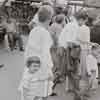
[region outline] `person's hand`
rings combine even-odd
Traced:
[[[53,81],[54,81],[54,77],[49,77],[48,80]]]

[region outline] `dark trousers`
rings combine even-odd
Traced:
[[[23,47],[23,42],[22,38],[20,34],[14,34],[14,42],[16,47],[17,43],[18,43],[19,50],[20,49],[24,48]]]
[[[14,41],[13,36],[14,38],[13,33],[10,33],[9,31],[8,36],[8,40],[10,49],[13,50],[14,48]]]
[[[56,86],[60,81],[60,83],[64,80],[66,79],[66,61],[65,56],[66,52],[65,54],[65,49],[63,48],[56,47],[52,47],[50,50],[53,63],[54,66],[53,67],[54,80],[54,84],[53,88],[54,90]]]
[[[17,34],[9,33],[8,36],[9,47],[13,50],[16,46],[18,42],[18,46],[20,50],[21,49],[23,48],[23,41],[20,34]]]

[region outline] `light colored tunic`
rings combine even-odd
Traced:
[[[77,44],[77,40],[79,35],[78,36],[79,32],[79,26],[77,22],[75,21],[68,23],[64,28],[62,31],[60,36],[59,37],[59,46],[62,46],[66,48],[67,47],[67,43],[70,42],[76,42]]]
[[[87,66],[87,70],[90,75],[91,75],[91,70],[95,70],[96,72],[96,76],[94,77],[98,77],[98,72],[97,59],[91,54],[92,55],[88,55],[86,58]]]
[[[28,57],[32,56],[36,56],[40,57],[42,64],[46,65],[47,67],[47,65],[51,67],[52,67],[52,61],[50,53],[50,48],[52,45],[52,40],[49,32],[44,28],[40,26],[38,26],[34,28],[30,33],[27,45],[25,51],[25,61]]]
[[[90,30],[88,26],[84,25],[83,24],[80,28],[80,32],[79,37],[81,41],[85,41],[90,42]]]
[[[98,82],[96,78],[98,77],[98,72],[97,59],[91,54],[89,54],[86,58],[87,70],[88,74],[92,76],[89,78],[89,84],[93,86],[90,87],[93,89],[97,89],[98,87]],[[92,70],[96,72],[93,73],[91,72]]]

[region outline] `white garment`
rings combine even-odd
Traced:
[[[97,89],[98,87],[98,82],[97,78],[98,76],[98,72],[97,59],[92,55],[88,55],[86,60],[87,64],[87,70],[89,75],[91,75],[91,77],[89,79],[89,84],[91,87],[91,89]],[[91,70],[94,70],[96,72],[91,72]]]
[[[62,31],[60,36],[59,37],[59,45],[65,47],[66,49],[67,45],[67,42],[77,42],[77,40],[79,32],[79,26],[77,22],[75,21],[68,23],[64,28]]]
[[[23,75],[23,76],[19,89],[21,92],[22,99],[24,100],[24,98],[31,98],[28,100],[33,100],[34,97],[46,97],[52,93],[52,88],[50,88],[54,85],[53,84],[51,80],[48,80],[48,76],[42,76],[41,71],[40,70],[35,73],[31,74],[32,73],[29,73],[28,69],[26,69]],[[25,92],[24,88],[28,89],[29,90]]]
[[[96,72],[96,77],[98,77],[98,71],[97,60],[92,54],[88,54],[90,55],[87,55],[86,59],[87,69],[88,72],[91,76],[91,70],[95,70]]]
[[[83,44],[81,44],[82,49],[88,49],[89,48],[89,45],[87,43],[89,43],[90,42],[90,30],[88,26],[85,25],[80,26],[80,28],[79,28],[79,36],[78,36],[78,40],[79,40],[84,43]],[[86,42],[88,42],[86,43]]]
[[[88,52],[90,48],[91,47],[87,44],[90,42],[90,30],[88,26],[84,25],[83,25],[79,27],[79,32],[78,36],[79,34],[78,39],[80,41],[81,51],[81,61],[80,59],[81,67],[81,72],[82,78],[86,79],[87,78],[86,74],[87,70],[86,65],[86,57]]]
[[[26,61],[28,57],[35,56],[41,57],[40,58],[41,62],[41,66],[44,68],[42,68],[44,72],[44,76],[46,72],[47,73],[51,73],[52,75],[52,70],[51,70],[53,66],[52,60],[50,52],[50,48],[52,45],[52,40],[49,32],[44,28],[40,26],[38,26],[34,28],[30,33],[30,34],[27,45],[25,51],[25,58],[24,56],[25,60]]]
[[[82,41],[90,42],[90,30],[88,26],[84,25],[80,26],[80,31],[79,29],[80,34],[79,35],[79,39]]]

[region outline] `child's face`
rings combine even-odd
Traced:
[[[32,63],[29,68],[29,72],[34,73],[38,71],[40,67],[40,64],[34,63]]]

